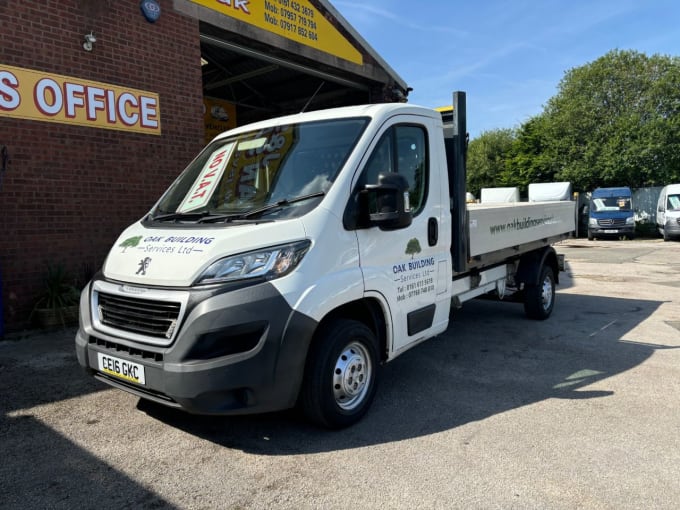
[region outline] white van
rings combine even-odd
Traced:
[[[449,327],[451,309],[471,299],[489,295],[522,301],[528,318],[547,320],[556,302],[555,289],[563,263],[551,245],[570,236],[576,227],[573,201],[489,204],[465,204],[465,136],[444,135],[440,113],[410,104],[392,103],[317,110],[240,127],[219,135],[189,165],[149,213],[120,234],[102,268],[82,293],[76,348],[79,363],[97,379],[151,401],[197,414],[239,414],[268,412],[299,406],[312,422],[331,428],[348,426],[361,418],[373,400],[379,379],[379,366]],[[457,118],[456,133],[466,133],[464,118]]]
[[[680,237],[680,184],[671,184],[664,187],[661,192],[658,200],[657,209],[656,220],[658,231],[663,237],[664,241],[668,241],[673,237]]]

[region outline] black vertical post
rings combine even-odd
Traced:
[[[452,138],[447,147],[447,155],[449,170],[449,185],[451,201],[452,227],[452,244],[453,272],[458,273],[466,271],[469,254],[469,226],[466,202],[466,163],[467,141],[466,116],[466,97],[465,92],[457,91],[453,93],[453,115]]]

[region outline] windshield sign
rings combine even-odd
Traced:
[[[191,189],[183,201],[177,209],[177,212],[186,212],[199,209],[207,204],[214,191],[217,184],[221,178],[234,146],[234,143],[229,143],[214,151],[210,158],[199,175]]]
[[[206,215],[241,216],[257,210],[273,219],[303,214],[318,204],[325,193],[329,190],[368,122],[364,117],[277,126],[262,130],[248,132],[234,137],[214,141],[195,159],[169,189],[154,209],[152,217],[160,221],[206,221]],[[313,200],[299,200],[300,197],[308,197]]]
[[[595,212],[612,211],[631,211],[631,202],[629,197],[606,197],[602,198],[592,198],[592,208]]]

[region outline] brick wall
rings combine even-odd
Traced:
[[[158,136],[47,122],[7,118],[0,109],[0,146],[6,145],[10,160],[0,183],[0,269],[5,332],[25,328],[48,261],[63,264],[75,277],[100,268],[106,254],[122,229],[143,215],[203,144],[202,93],[198,21],[173,12],[171,0],[161,0],[161,17],[155,24],[148,23],[140,13],[139,0],[51,0],[47,1],[7,0],[0,3],[0,64],[58,74],[158,93],[162,135]],[[97,39],[92,52],[83,50],[84,35],[92,30]]]

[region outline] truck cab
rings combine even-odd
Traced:
[[[597,188],[592,193],[589,205],[588,231],[587,235],[589,240],[597,238],[616,238],[625,237],[632,240],[635,235],[635,222],[632,204],[632,193],[629,187],[613,187],[611,188]]]
[[[680,184],[671,184],[664,187],[660,194],[657,205],[656,222],[658,231],[663,237],[664,241],[668,241],[673,238],[680,238]]]

